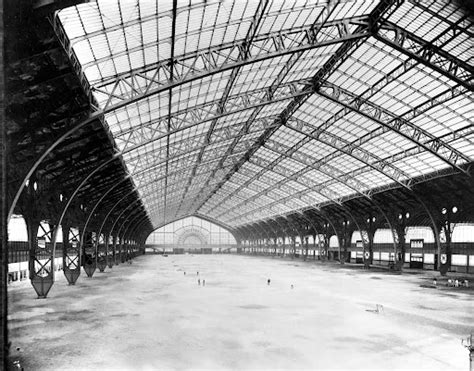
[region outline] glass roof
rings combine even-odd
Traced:
[[[192,215],[201,215],[232,227],[357,197],[369,197],[373,192],[396,187],[410,188],[414,183],[452,172],[461,172],[474,157],[473,96],[472,91],[474,59],[473,22],[455,4],[435,1],[406,1],[402,3],[386,1],[268,0],[178,1],[175,9],[172,1],[133,0],[119,1],[98,0],[57,11],[54,26],[79,75],[96,111],[103,114],[104,123],[111,134],[155,227]]]

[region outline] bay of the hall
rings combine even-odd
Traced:
[[[5,0],[0,2],[0,202],[0,354],[4,370],[474,370],[474,32],[474,4],[467,0]]]

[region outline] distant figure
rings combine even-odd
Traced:
[[[203,286],[205,286],[205,280],[203,278]]]
[[[437,286],[437,281],[436,276],[433,280],[433,285],[436,286]]]
[[[198,279],[198,285],[200,285],[200,279]]]
[[[464,280],[464,285],[465,287],[469,287],[469,282],[466,278],[466,280]]]
[[[452,286],[452,280],[450,279],[449,278],[447,284],[449,287]]]
[[[268,284],[269,286],[271,281],[269,277],[267,280],[267,286]]]
[[[199,275],[199,271],[197,271],[197,275]]]
[[[458,279],[456,279],[454,285],[455,287],[459,287],[459,283]]]
[[[186,275],[186,272],[184,270],[184,275]]]
[[[295,288],[294,287],[293,283],[291,286],[291,289]]]

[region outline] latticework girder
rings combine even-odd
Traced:
[[[335,85],[325,82],[318,88],[318,93],[329,99],[334,101],[341,105],[369,118],[374,121],[398,133],[441,159],[449,165],[458,170],[464,172],[465,170],[460,167],[459,164],[470,162],[469,158],[458,151],[448,144],[402,117],[395,114],[367,100],[361,99],[356,95]],[[455,89],[450,89],[446,94],[453,94],[449,97],[460,93]]]

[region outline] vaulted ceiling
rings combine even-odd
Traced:
[[[80,179],[86,179],[74,197],[91,206],[100,203],[100,210],[122,209],[134,202],[147,221],[142,227],[148,231],[189,215],[202,216],[234,230],[288,216],[334,212],[344,204],[351,209],[370,208],[374,199],[407,202],[413,190],[432,189],[444,182],[446,189],[459,189],[463,200],[472,197],[472,181],[468,175],[474,156],[473,96],[474,34],[473,18],[462,2],[418,1],[255,1],[102,1],[84,3],[47,13],[50,23],[45,25],[55,38],[44,63],[54,64],[57,87],[48,91],[51,81],[32,92],[38,105],[38,89],[49,103],[48,92],[64,89],[63,128],[50,138],[41,133],[29,140],[36,144],[44,137],[46,147],[66,132],[65,139],[39,165],[43,178],[65,180],[52,188],[70,197]],[[42,108],[47,111],[28,118],[28,125],[50,127],[41,122],[52,108]],[[18,90],[19,111],[26,105],[24,81]],[[20,144],[26,123],[14,132]],[[21,73],[10,73],[21,81]],[[72,98],[68,80],[75,90]],[[31,158],[37,159],[44,147]],[[16,121],[11,108],[10,121]],[[68,116],[77,111],[74,120]]]

